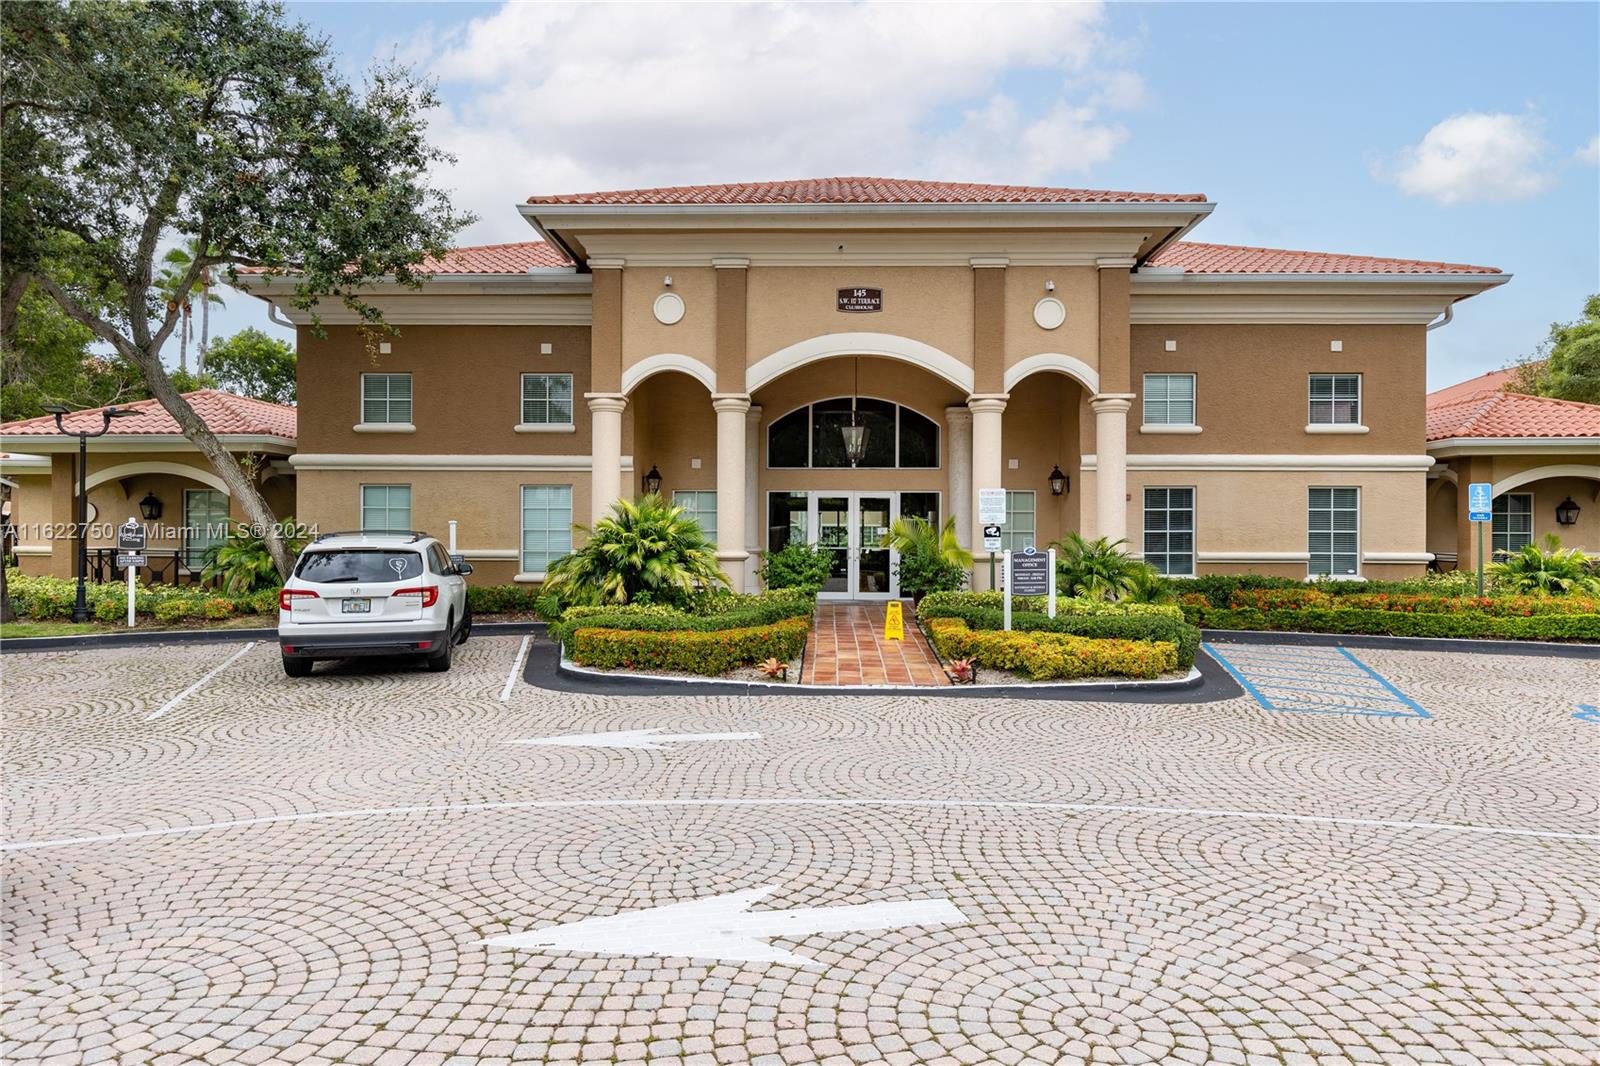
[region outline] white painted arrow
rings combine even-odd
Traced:
[[[510,741],[506,743],[522,745],[577,747],[627,748],[657,750],[665,743],[679,743],[760,739],[761,734],[752,732],[665,734],[659,729],[636,730],[535,738]]]
[[[924,899],[778,911],[749,911],[748,906],[778,890],[779,886],[765,886],[707,898],[572,922],[523,933],[494,937],[480,942],[491,947],[632,956],[676,956],[707,959],[785,963],[802,967],[819,967],[824,964],[767,943],[769,937],[801,937],[816,933],[883,929],[938,924],[967,924],[963,914],[947,899]]]

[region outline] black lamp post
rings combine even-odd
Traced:
[[[1069,478],[1060,469],[1057,463],[1052,469],[1048,477],[1051,494],[1055,496],[1062,496],[1069,484]]]
[[[87,545],[87,524],[86,459],[88,438],[102,436],[108,432],[112,419],[136,415],[135,411],[109,406],[101,410],[102,427],[99,431],[69,430],[63,425],[63,417],[73,411],[63,404],[44,404],[44,410],[52,414],[58,431],[66,435],[77,436],[79,442],[78,471],[78,488],[76,508],[77,553],[76,566],[76,596],[70,619],[74,622],[86,622],[90,617],[86,595]]]
[[[1568,526],[1576,524],[1580,511],[1579,507],[1569,495],[1556,509],[1556,518],[1559,525]]]

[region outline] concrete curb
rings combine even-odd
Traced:
[[[0,638],[0,654],[15,654],[83,648],[88,649],[212,643],[228,643],[247,640],[274,641],[278,638],[275,626],[208,630],[132,631],[124,633],[103,633],[39,637]],[[546,626],[541,622],[474,622],[473,633],[483,635],[519,635],[529,633],[543,634]]]

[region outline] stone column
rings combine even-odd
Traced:
[[[947,428],[945,450],[945,460],[948,476],[948,496],[945,506],[945,514],[955,518],[957,538],[962,546],[974,550],[979,547],[974,535],[973,523],[975,508],[972,490],[973,430],[972,412],[965,406],[952,406],[945,409]]]
[[[622,477],[622,415],[627,403],[625,396],[614,393],[585,393],[591,415],[591,498],[590,519],[592,523],[605,516],[614,502],[623,496]]]
[[[746,479],[747,413],[751,407],[749,396],[744,394],[719,394],[713,397],[717,430],[717,456],[716,479],[718,538],[716,557],[732,581],[736,592],[747,588],[745,568],[749,555],[745,543],[745,520],[749,487]]]
[[[762,496],[759,490],[761,405],[751,405],[745,414],[745,476],[747,485],[745,515],[745,531],[746,549],[750,556],[746,564],[746,591],[756,591],[759,585],[760,553],[764,548]]]
[[[1475,572],[1477,564],[1477,524],[1470,521],[1467,507],[1469,483],[1491,481],[1488,462],[1469,457],[1460,457],[1449,460],[1451,469],[1457,474],[1457,505],[1456,509],[1457,523],[1457,569]],[[1490,530],[1484,532],[1486,563],[1492,561]]]
[[[50,493],[51,501],[50,537],[51,555],[47,572],[53,577],[74,577],[77,557],[77,540],[68,530],[73,530],[76,519],[76,449],[71,452],[53,453],[51,459]],[[45,538],[34,538],[36,542]]]
[[[1003,488],[1003,474],[1002,417],[1008,398],[1005,394],[975,395],[968,397],[967,406],[972,415],[971,505],[968,509],[972,531],[979,531],[981,526],[977,518],[979,490]],[[988,587],[987,561],[990,553],[983,551],[979,542],[973,544],[975,565],[974,587]]]
[[[1097,533],[1112,543],[1127,537],[1127,414],[1135,397],[1129,393],[1113,394],[1102,393],[1092,398],[1090,403],[1096,417],[1096,507]]]
[[[592,273],[591,318],[591,374],[590,387],[598,394],[620,393],[623,351],[623,312],[622,281],[623,259],[591,257],[588,264]]]

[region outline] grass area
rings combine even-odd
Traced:
[[[143,617],[132,631],[124,624],[108,624],[95,621],[80,623],[65,621],[22,621],[0,624],[0,638],[49,637],[90,634],[103,634],[133,632],[255,628],[275,628],[277,618],[270,616],[241,615],[218,620],[189,619],[163,624]]]

